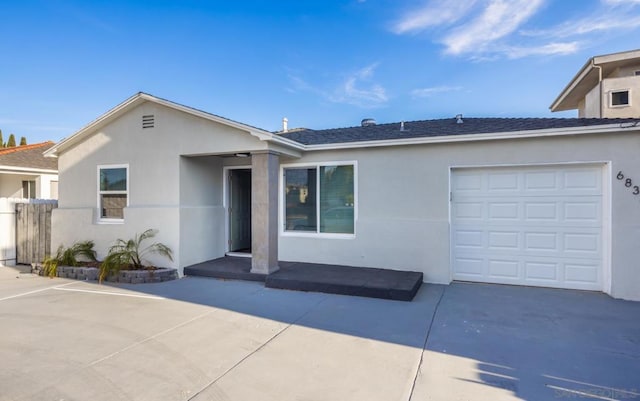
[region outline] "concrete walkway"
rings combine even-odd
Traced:
[[[191,278],[159,284],[112,286],[37,277],[0,266],[0,400],[389,400],[560,399],[582,393],[610,395],[608,399],[640,399],[640,320],[640,303],[618,301],[601,294],[501,286],[456,284],[449,286],[424,285],[412,303],[335,295],[274,290],[257,283]]]

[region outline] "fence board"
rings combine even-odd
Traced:
[[[17,203],[15,206],[15,232],[16,262],[19,264],[29,264],[35,262],[41,262],[51,251],[51,220],[52,210],[57,206],[57,202],[47,202],[40,200],[30,200],[25,203]]]

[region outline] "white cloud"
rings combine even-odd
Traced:
[[[487,6],[480,15],[469,23],[456,28],[442,40],[447,47],[445,52],[456,55],[481,51],[489,48],[496,41],[512,33],[523,23],[536,13],[543,4],[542,0],[493,0],[488,2]]]
[[[350,104],[365,108],[371,108],[380,107],[388,101],[385,89],[381,85],[370,82],[378,63],[375,63],[361,69],[348,77],[344,82],[334,93],[329,99],[334,102]]]
[[[459,0],[455,1],[447,0],[437,0],[432,2],[420,9],[408,12],[398,21],[393,25],[392,29],[395,33],[400,34],[412,32],[418,32],[430,27],[454,23],[465,16],[477,2],[477,0]]]
[[[640,0],[603,0],[601,1],[605,4],[614,5],[623,5],[636,4],[640,4]]]
[[[437,86],[435,87],[421,88],[415,89],[411,91],[411,95],[415,98],[423,98],[432,96],[437,94],[462,90],[462,86]]]
[[[397,34],[412,34],[424,32],[435,42],[443,44],[445,54],[468,57],[474,60],[492,60],[506,57],[511,59],[532,56],[573,54],[593,43],[602,40],[601,35],[606,34],[618,36],[640,28],[640,0],[601,0],[593,2],[584,2],[579,10],[570,11],[572,15],[557,25],[544,25],[548,18],[535,18],[550,0],[426,0],[425,4],[406,13],[392,25],[391,30]]]
[[[548,55],[566,55],[576,53],[580,47],[579,42],[573,41],[575,42],[565,42],[551,43],[534,47],[510,47],[504,48],[502,52],[509,58],[514,59],[537,55],[539,56]]]
[[[622,18],[618,12],[612,10],[602,13],[598,13],[586,18],[569,21],[554,27],[546,29],[521,31],[522,36],[538,37],[563,38],[589,34],[599,32],[604,32],[614,30],[632,29],[640,27],[640,15],[628,15]]]
[[[332,90],[327,90],[308,82],[299,76],[291,73],[288,75],[290,86],[286,90],[294,93],[299,91],[312,93],[331,102],[349,104],[364,108],[376,108],[384,105],[388,100],[384,87],[372,81],[378,63],[374,63],[361,69],[346,77],[337,87]]]

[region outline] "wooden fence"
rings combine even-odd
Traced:
[[[29,264],[33,262],[41,262],[46,256],[51,254],[51,218],[52,210],[57,207],[57,201],[51,200],[17,199],[3,198],[0,201],[0,262],[8,265],[15,264]]]

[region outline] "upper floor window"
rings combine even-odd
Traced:
[[[332,164],[330,165],[322,165],[291,167],[284,168],[284,219],[285,231],[334,234],[355,234],[355,164]]]
[[[623,91],[612,91],[611,94],[611,106],[625,106],[629,105],[629,93],[628,89]]]
[[[124,217],[123,210],[128,204],[128,166],[98,166],[99,191],[98,198],[100,214],[100,219],[111,220],[122,220]]]

